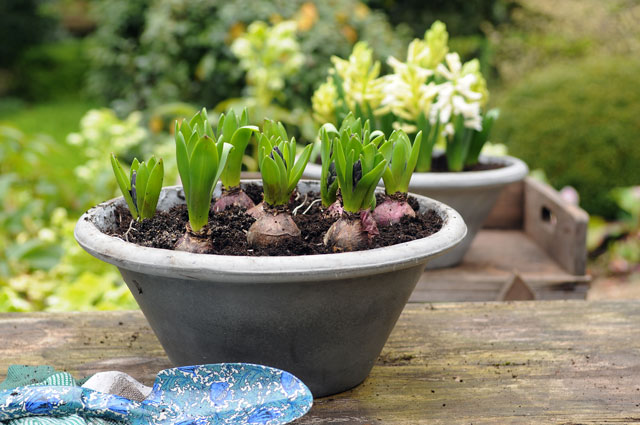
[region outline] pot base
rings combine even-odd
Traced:
[[[374,279],[370,277],[316,281],[303,280],[289,283],[254,283],[243,285],[166,278],[146,275],[122,269],[121,273],[174,366],[228,362],[243,362],[266,365],[288,371],[301,379],[310,389],[316,398],[344,391],[358,385],[367,377],[422,273],[423,265],[407,269],[379,275]]]

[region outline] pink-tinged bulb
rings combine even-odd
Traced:
[[[344,209],[340,201],[336,201],[328,207],[326,211],[326,215],[330,217],[337,218],[343,217],[342,216],[344,212]]]
[[[302,234],[289,213],[279,213],[275,215],[263,211],[263,215],[252,224],[247,233],[247,241],[250,246],[262,248],[275,247],[283,244],[293,238],[299,238]]]
[[[223,193],[220,198],[217,199],[213,206],[214,212],[219,212],[223,211],[232,206],[237,206],[246,210],[253,208],[255,204],[251,199],[244,191],[241,190],[233,193]]]
[[[387,199],[376,207],[373,213],[373,217],[377,223],[379,225],[384,227],[399,223],[404,216],[415,217],[415,212],[411,206],[405,201],[400,201],[389,199]]]

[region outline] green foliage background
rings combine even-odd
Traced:
[[[640,72],[640,60],[623,57],[589,58],[589,59],[551,66],[527,78],[506,95],[501,107],[502,115],[495,125],[495,138],[507,144],[511,153],[525,160],[532,169],[541,168],[556,187],[568,185],[574,186],[580,193],[582,206],[592,213],[613,218],[619,209],[608,194],[614,187],[631,185],[640,183],[640,91],[638,76]]]
[[[122,111],[145,108],[179,100],[212,107],[224,99],[239,97],[244,86],[244,75],[229,48],[231,42],[253,20],[269,20],[294,19],[300,23],[299,36],[302,50],[306,57],[304,71],[290,80],[285,90],[286,106],[290,108],[309,105],[312,92],[325,76],[330,56],[334,54],[346,56],[357,39],[367,40],[384,56],[401,52],[408,39],[408,31],[394,33],[384,14],[370,10],[357,0],[334,0],[310,2],[306,0],[274,1],[268,0],[239,0],[235,1],[213,0],[141,0],[133,2],[126,0],[96,0],[98,29],[93,38],[94,47],[91,51],[93,68],[89,76],[89,87],[92,92]]]

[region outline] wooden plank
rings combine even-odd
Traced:
[[[579,275],[584,275],[586,271],[586,233],[588,221],[588,216],[586,212],[578,207],[568,204],[562,200],[557,192],[548,186],[531,178],[526,178],[524,187],[525,199],[524,231],[530,237],[541,247],[559,264],[569,273]]]
[[[311,412],[295,424],[468,424],[545,423],[588,424],[640,422],[640,302],[549,301],[543,302],[412,304],[407,306],[369,377],[363,384],[348,392],[317,400]],[[149,384],[156,370],[169,365],[140,312],[102,312],[94,313],[0,314],[0,374],[12,363],[49,364],[80,375],[103,370],[120,369]]]
[[[484,223],[483,227],[489,229],[520,229],[523,227],[524,207],[524,185],[523,181],[518,181],[506,186],[501,192],[495,204]]]
[[[0,375],[3,380],[8,364],[26,364],[35,365],[50,364],[61,370],[68,371],[77,377],[84,377],[100,371],[117,370],[130,374],[148,385],[153,383],[157,371],[170,367],[170,363],[140,311],[128,312],[60,313],[56,314],[36,313],[0,313]]]
[[[410,302],[473,301],[495,301],[505,284],[509,283],[517,273],[533,291],[536,299],[576,298],[585,299],[589,277],[572,275],[564,270],[534,242],[520,230],[481,230],[474,240],[461,265],[451,268],[425,271],[411,297]]]

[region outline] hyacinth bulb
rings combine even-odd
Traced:
[[[179,238],[174,247],[175,250],[201,254],[210,252],[213,248],[213,244],[208,226],[204,227],[197,232],[193,231],[189,223],[187,223],[185,233]]]
[[[352,251],[362,249],[370,246],[373,239],[379,232],[375,221],[369,211],[364,210],[360,212],[359,216],[351,217],[344,216],[336,221],[329,229],[324,236],[324,244],[336,251]]]
[[[213,206],[214,212],[220,212],[225,210],[233,206],[241,207],[241,209],[248,210],[254,207],[255,204],[251,198],[241,189],[236,189],[238,190],[223,191],[223,193],[216,201]]]
[[[261,217],[254,222],[248,231],[247,236],[247,241],[250,246],[260,248],[278,247],[294,239],[298,238],[302,235],[300,230],[289,213],[279,213],[263,212]]]
[[[384,227],[399,223],[404,216],[412,217],[416,216],[415,212],[411,206],[405,201],[392,199],[393,198],[388,198],[378,205],[376,207],[373,213],[373,217],[378,225]]]

